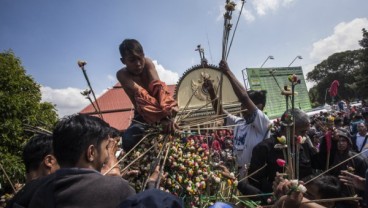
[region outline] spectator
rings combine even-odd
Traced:
[[[353,149],[355,151],[359,153],[367,149],[368,149],[368,142],[367,144],[368,135],[367,128],[364,122],[362,122],[357,124],[357,128],[358,132],[352,137]],[[363,155],[366,157],[368,157],[368,152],[365,152]]]
[[[115,207],[128,197],[135,194],[134,188],[130,187],[127,181],[117,176],[103,176],[100,172],[103,166],[108,161],[109,155],[108,148],[110,140],[109,138],[110,126],[100,118],[81,114],[82,115],[73,115],[62,119],[56,126],[53,132],[54,141],[53,144],[54,153],[60,165],[61,169],[50,175],[45,177],[46,181],[35,194],[31,201],[29,208],[56,207],[79,207]]]
[[[182,199],[170,193],[165,192],[157,189],[151,189],[139,193],[135,195],[130,197],[123,202],[117,207],[121,208],[184,208],[184,205]]]
[[[350,138],[347,133],[336,130],[335,136],[337,139],[337,149],[334,154],[332,162],[330,167],[336,167],[328,173],[337,177],[338,177],[343,170],[348,170],[348,171],[357,175],[361,177],[365,177],[365,173],[368,167],[367,158],[361,155],[355,157],[349,160],[348,159],[357,154],[355,152],[351,151],[352,143]],[[345,196],[352,196],[357,194],[363,197],[364,193],[360,191],[351,190],[348,186],[343,186],[342,191]]]
[[[305,186],[307,189],[306,194],[305,192],[304,197],[310,200],[326,199],[344,197],[341,193],[341,184],[338,178],[334,176],[328,175],[323,175],[313,180]],[[329,201],[327,202],[320,202],[320,204],[328,208],[340,207],[340,208],[344,207],[348,208],[345,204],[347,203],[339,202],[337,204],[340,206],[336,206],[336,201]],[[305,181],[309,181],[311,179],[315,177],[315,175],[312,175],[305,179]]]
[[[116,156],[117,151],[120,155],[121,151],[122,150],[118,151],[118,145],[121,139],[120,133],[116,128],[110,127],[109,139],[111,137],[108,148],[109,158],[102,168],[101,173],[105,174],[106,175],[117,176],[121,176],[120,170],[120,166],[118,165],[114,165],[118,163],[117,154]]]
[[[352,151],[351,150],[352,146],[352,142],[350,138],[347,133],[337,130],[334,136],[337,140],[337,150],[336,150],[330,167],[333,167],[338,164],[355,155],[355,154],[357,154]],[[361,156],[354,157],[354,158],[343,163],[334,169],[329,172],[333,175],[338,176],[342,170],[346,170],[348,169],[352,171],[356,174],[362,177],[366,176],[365,175],[365,171],[367,170],[367,159],[360,155]]]
[[[60,168],[55,157],[53,154],[53,146],[52,148],[53,139],[51,135],[36,135],[30,139],[24,147],[22,156],[26,171],[26,184],[9,202],[6,207],[8,208],[15,207],[28,207],[29,204],[35,192],[44,182],[42,178],[56,171],[56,170]]]
[[[250,184],[254,186],[263,192],[268,193],[272,192],[272,183],[276,175],[276,172],[283,172],[283,168],[278,165],[276,161],[278,159],[282,159],[287,160],[284,157],[283,151],[280,149],[276,149],[275,145],[280,143],[277,137],[281,137],[281,135],[286,135],[286,127],[282,125],[279,134],[274,135],[258,144],[253,150],[252,154],[252,158],[249,169],[249,174],[255,173],[249,180]],[[294,109],[294,111],[290,110],[284,113],[281,118],[281,121],[288,123],[286,118],[291,116],[292,111],[294,115],[295,136],[305,136],[310,127],[308,115],[302,111],[298,109]],[[299,178],[303,178],[311,174],[312,174],[312,165],[313,149],[309,144],[305,142],[300,145],[299,166]],[[266,166],[262,168],[265,164]]]
[[[358,123],[363,123],[366,121],[363,118],[362,114],[360,113],[355,113],[352,118],[350,125],[350,131],[351,135],[355,135],[358,131],[357,126]]]

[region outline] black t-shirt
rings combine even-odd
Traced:
[[[256,171],[258,172],[251,177],[249,179],[250,184],[254,186],[263,192],[267,193],[272,192],[272,183],[274,180],[277,172],[281,172],[286,171],[276,163],[277,159],[282,159],[287,160],[284,157],[283,150],[275,148],[275,144],[279,144],[274,134],[271,138],[263,140],[262,142],[256,145],[252,152],[252,156],[250,166],[248,172],[249,175]],[[312,170],[314,166],[312,159],[313,155],[312,149],[307,142],[306,142],[301,145],[301,148],[299,154],[299,179],[302,179],[308,175],[312,174]],[[262,167],[266,164],[267,164],[263,169]]]
[[[15,196],[8,202],[6,208],[21,207],[28,207],[29,204],[34,194],[38,189],[44,182],[43,178],[37,178],[39,179],[35,179],[27,183],[26,184],[21,190],[17,192]]]
[[[107,208],[115,208],[123,201],[130,196],[135,195],[135,191],[129,184],[129,183],[120,177],[116,176],[104,176],[100,173],[94,170],[78,168],[66,168],[64,169],[60,169],[47,177],[47,181],[37,190],[30,203],[30,208],[45,208],[60,207],[77,208],[81,207],[98,208],[102,207]]]

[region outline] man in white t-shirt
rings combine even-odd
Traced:
[[[236,125],[234,129],[234,153],[236,154],[238,167],[243,168],[244,165],[249,165],[251,158],[253,148],[260,142],[265,139],[269,137],[269,132],[268,128],[271,122],[267,116],[259,109],[255,109],[254,112],[249,115],[245,118],[239,117],[229,114],[228,115],[227,119],[234,122]]]
[[[367,128],[364,122],[361,122],[357,124],[357,128],[358,132],[352,138],[353,146],[353,150],[354,150],[359,153],[362,151],[365,151],[363,150],[368,149],[368,135]],[[362,154],[365,155],[363,156],[368,157],[368,151]]]
[[[219,65],[224,75],[228,77],[235,93],[241,103],[241,109],[243,110],[248,109],[242,112],[242,117],[232,115],[227,112],[221,106],[219,114],[223,114],[225,113],[228,115],[227,120],[236,124],[234,131],[234,153],[237,159],[237,165],[241,176],[245,169],[245,165],[249,165],[251,158],[252,151],[255,145],[262,141],[264,139],[269,137],[269,126],[271,122],[267,116],[262,111],[265,106],[266,100],[266,91],[246,91],[242,84],[237,80],[235,76],[229,68],[226,61],[221,61]],[[216,95],[210,80],[205,80],[204,87],[209,92],[212,102],[214,110],[217,111],[217,104]]]

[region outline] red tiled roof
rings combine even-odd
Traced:
[[[103,118],[103,120],[110,124],[110,126],[111,126],[121,131],[126,130],[129,126],[134,115],[133,111],[127,111],[123,112],[102,113]]]
[[[125,91],[122,89],[120,83],[117,83],[113,88],[109,90],[99,97],[97,99],[98,106],[99,106],[102,113],[103,119],[113,127],[114,127],[121,131],[125,130],[130,124],[131,118],[133,117],[134,107]],[[98,116],[92,104],[90,104],[80,111],[81,114],[90,114]],[[171,95],[174,95],[176,85],[168,85],[168,88]],[[96,102],[92,103],[96,106]]]

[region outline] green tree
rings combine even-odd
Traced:
[[[329,95],[328,90],[331,84],[334,80],[338,80],[340,84],[338,91],[338,99],[344,99],[353,100],[358,96],[356,92],[355,79],[356,72],[359,67],[360,69],[360,58],[363,50],[355,50],[353,51],[347,51],[333,54],[316,66],[315,66],[313,70],[307,74],[307,80],[317,83],[316,85],[311,88],[310,93],[311,102],[317,104],[323,104],[327,102],[331,102],[331,98]]]
[[[359,45],[363,47],[362,52],[360,59],[361,60],[360,64],[360,68],[358,70],[355,78],[356,80],[356,88],[357,92],[360,96],[361,99],[367,99],[368,97],[368,48],[368,34],[367,30],[364,28],[362,29],[363,35],[363,39],[359,41]]]
[[[28,139],[34,135],[35,132],[25,131],[26,126],[40,127],[46,129],[51,129],[57,121],[58,117],[54,105],[46,102],[41,102],[41,96],[40,85],[35,82],[31,76],[27,75],[25,70],[21,64],[20,58],[19,60],[11,50],[0,53],[0,116],[0,133],[1,137],[0,142],[0,162],[12,182],[24,182],[24,166],[21,158],[23,146]],[[11,192],[11,185],[5,175],[4,171],[0,169],[0,181],[3,191],[7,192]]]
[[[309,90],[309,95],[311,102],[312,108],[313,108],[317,107],[321,105],[319,102],[317,102],[319,94],[317,90],[317,88],[313,87]]]

